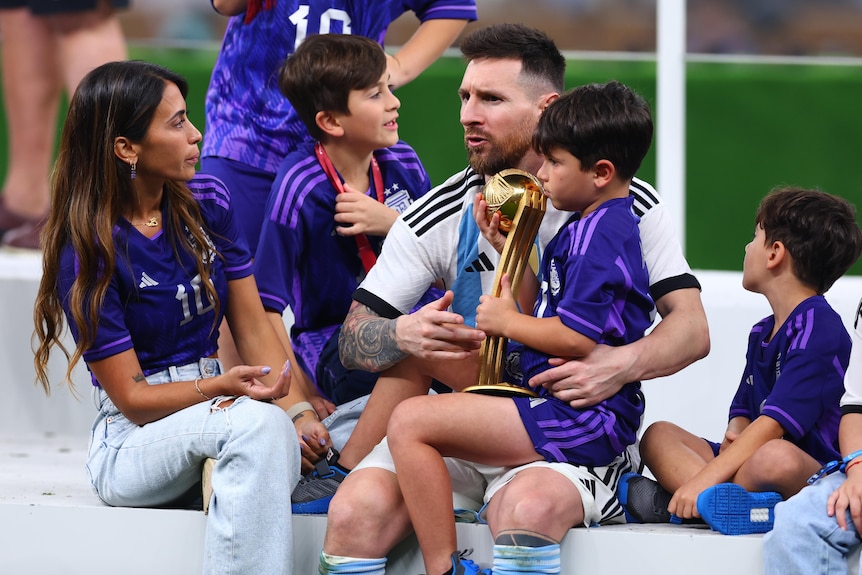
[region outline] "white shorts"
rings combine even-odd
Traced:
[[[628,447],[626,451],[608,466],[600,467],[579,466],[566,463],[539,461],[516,467],[503,467],[483,465],[455,458],[444,458],[452,482],[454,507],[480,510],[483,504],[487,504],[495,493],[522,471],[531,468],[548,468],[566,477],[579,492],[584,508],[584,526],[611,523],[621,523],[625,522],[623,511],[617,497],[617,483],[622,474],[632,471],[640,471],[640,459],[637,442]],[[395,473],[395,466],[385,437],[352,471],[367,468],[380,468]]]

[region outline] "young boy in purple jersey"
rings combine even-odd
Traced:
[[[818,191],[795,188],[776,189],[762,200],[756,214],[754,239],[744,248],[743,288],[765,295],[774,313],[756,324],[750,332],[744,372],[729,411],[729,422],[722,443],[707,441],[669,422],[656,422],[645,431],[640,446],[643,459],[658,481],[631,473],[620,479],[620,499],[630,519],[641,522],[663,522],[702,518],[713,528],[725,534],[762,533],[772,528],[774,504],[797,493],[823,463],[839,458],[838,439],[839,401],[844,391],[844,375],[849,363],[851,341],[841,319],[821,295],[856,261],[862,249],[862,235],[852,206],[846,200]]]
[[[548,245],[542,259],[542,285],[531,317],[520,313],[504,276],[502,297],[482,296],[476,313],[477,326],[489,335],[503,336],[525,345],[520,357],[525,381],[543,369],[549,369],[548,357],[586,357],[597,344],[624,345],[641,338],[653,319],[654,305],[649,293],[649,278],[643,259],[637,218],[632,212],[629,185],[650,146],[654,126],[647,103],[622,84],[613,82],[576,88],[546,107],[533,136],[533,147],[545,157],[537,176],[544,182],[546,195],[557,209],[575,212]],[[505,398],[474,394],[448,394],[410,398],[397,406],[388,425],[387,436],[408,514],[420,544],[428,574],[461,573],[451,509],[452,487],[444,457],[455,457],[473,462],[490,483],[512,467],[535,462],[565,462],[585,468],[607,466],[635,441],[644,407],[639,382],[631,382],[610,398],[593,407],[577,410],[540,387],[539,397]],[[560,573],[559,543],[530,548],[531,556],[520,558],[548,573]],[[495,555],[494,572],[513,567],[506,559]]]
[[[204,462],[214,460],[202,571],[282,575],[293,571],[289,493],[299,480],[300,452],[297,434],[327,440],[326,427],[308,417],[293,426],[284,408],[305,399],[289,370],[292,355],[268,324],[252,273],[252,258],[233,217],[229,195],[221,182],[211,177],[194,177],[201,134],[186,118],[186,80],[160,66],[137,61],[105,63],[85,76],[72,98],[62,134],[53,185],[51,213],[44,229],[43,271],[34,311],[38,344],[35,355],[36,373],[46,392],[50,390],[48,359],[55,345],[70,359],[66,379],[70,386],[72,369],[82,357],[91,373],[97,410],[86,463],[94,492],[108,505],[135,507],[177,506],[189,494],[199,494]],[[231,323],[244,364],[225,370],[217,357],[217,328],[223,317]],[[76,342],[71,358],[63,344],[65,322]]]
[[[252,0],[211,0],[215,10],[230,17],[206,96],[206,134],[201,151],[201,172],[219,178],[230,190],[240,229],[253,251],[257,248],[267,200],[279,166],[286,155],[311,138],[305,125],[292,105],[279,91],[278,70],[283,61],[307,38],[317,34],[336,33],[366,37],[382,44],[390,23],[406,12],[413,12],[420,23],[416,32],[397,52],[387,57],[391,86],[398,87],[410,82],[435,61],[477,15],[475,0]],[[221,348],[223,361],[229,366],[237,361],[228,325],[222,325]],[[334,407],[316,394],[311,399],[321,418],[331,413]]]
[[[286,155],[303,142],[311,139],[306,126],[293,106],[279,91],[277,71],[282,62],[306,39],[316,34],[339,33],[366,37],[382,44],[390,23],[411,10],[420,22],[416,32],[395,54],[387,57],[391,86],[399,87],[413,80],[447,49],[469,22],[477,19],[476,0],[277,0],[211,0],[215,11],[230,17],[206,97],[206,132],[201,155],[201,172],[220,177],[234,196],[238,222],[252,249],[256,248],[269,192],[279,166]]]
[[[288,305],[294,316],[290,340],[302,368],[316,385],[315,395],[320,394],[339,405],[369,394],[379,374],[343,368],[338,355],[338,332],[352,302],[352,294],[378,255],[384,238],[400,212],[430,189],[430,180],[413,148],[398,139],[398,110],[401,104],[390,90],[385,52],[375,41],[356,35],[322,34],[308,37],[282,65],[279,76],[280,87],[316,140],[301,144],[282,161],[267,206],[255,263],[255,275],[267,315],[284,341],[289,340],[281,316]],[[314,413],[310,404],[297,418]]]

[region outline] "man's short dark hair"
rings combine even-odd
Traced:
[[[528,81],[545,83],[556,92],[564,91],[566,61],[554,42],[549,36],[540,30],[520,24],[505,23],[492,25],[474,30],[461,41],[460,50],[467,61],[482,59],[512,59],[521,61],[522,65],[521,73]]]

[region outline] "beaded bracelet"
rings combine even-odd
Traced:
[[[208,400],[212,399],[204,393],[201,389],[199,385],[200,377],[197,377],[194,382],[194,386],[196,390],[201,396],[207,400]]]

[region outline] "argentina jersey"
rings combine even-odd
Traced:
[[[213,178],[197,178],[188,184],[198,201],[206,227],[205,238],[223,257],[218,257],[212,249],[208,250],[212,265],[210,279],[220,301],[218,309],[207,296],[193,256],[183,249],[176,249],[167,232],[163,231],[148,239],[122,217],[113,228],[117,262],[100,311],[95,341],[84,353],[85,362],[96,361],[133,348],[146,375],[173,365],[182,365],[212,354],[217,350],[218,326],[225,311],[228,280],[248,276],[251,272],[251,257],[234,223],[227,193],[219,181]],[[58,286],[73,335],[77,337],[68,304],[68,295],[79,269],[71,245],[63,249]],[[169,205],[162,204],[165,220],[170,218]]]
[[[316,34],[352,34],[368,37],[382,44],[390,23],[408,11],[413,11],[420,22],[436,19],[455,19],[474,20],[478,17],[474,0],[279,0],[268,3],[247,20],[245,12],[229,19],[219,54],[214,67],[206,97],[206,136],[203,143],[202,157],[230,158],[270,173],[275,173],[281,160],[300,142],[310,140],[307,130],[291,105],[279,90],[277,71],[284,60],[306,37]]]
[[[775,329],[775,316],[770,316],[757,323],[750,332],[745,370],[729,411],[729,419],[740,416],[753,420],[762,415],[768,416],[778,422],[786,432],[784,436],[822,463],[838,457],[837,445],[827,442],[825,438],[836,438],[840,416],[839,401],[844,392],[844,376],[849,363],[851,340],[840,316],[829,305],[824,296],[811,296],[798,304],[782,325]]]

